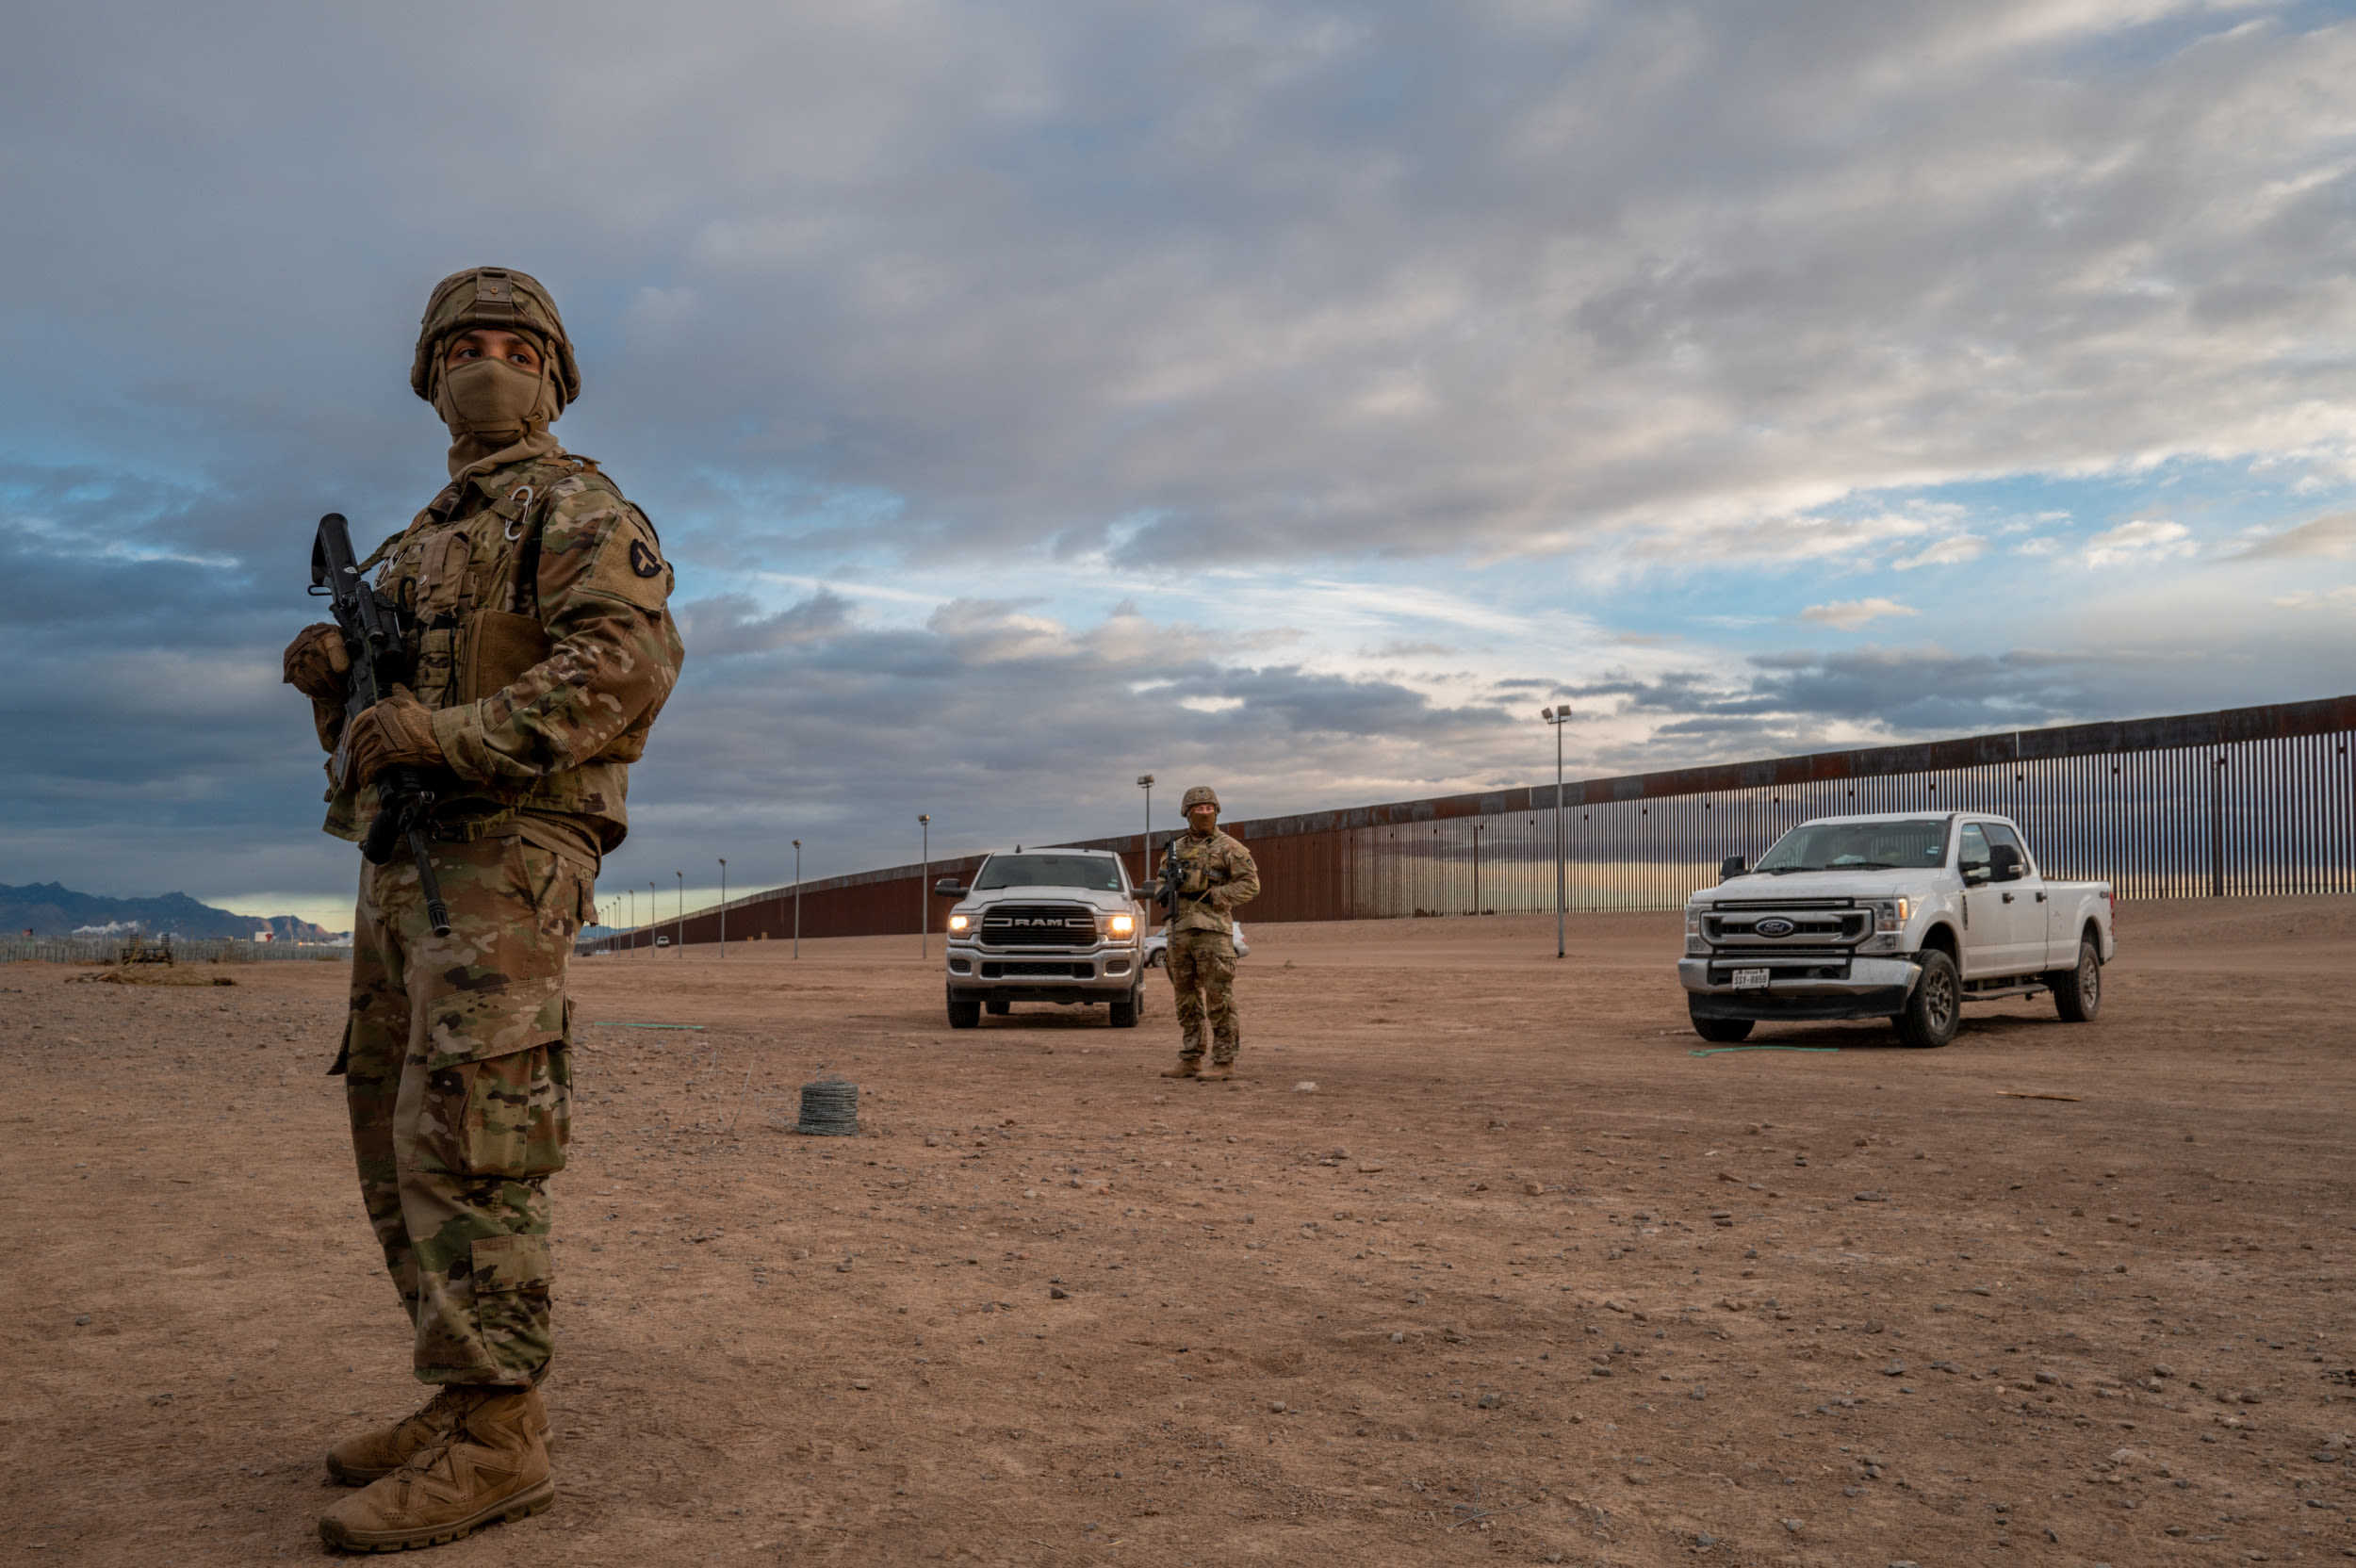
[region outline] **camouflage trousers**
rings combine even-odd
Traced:
[[[425,1383],[531,1385],[550,1358],[551,1218],[545,1181],[565,1163],[571,1081],[565,972],[575,935],[591,908],[592,875],[584,866],[517,839],[433,844],[432,861],[451,919],[449,938],[432,934],[415,864],[402,853],[384,866],[363,866],[353,936],[353,976],[344,1055],[348,1108],[364,1205],[415,1335],[414,1372]]]
[[[1234,1063],[1239,1051],[1239,1027],[1233,988],[1235,956],[1232,939],[1224,932],[1183,929],[1170,935],[1166,964],[1174,988],[1174,1009],[1182,1033],[1181,1058],[1198,1060],[1204,1050],[1204,1023],[1209,1022],[1210,1052],[1215,1064]]]

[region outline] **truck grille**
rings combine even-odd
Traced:
[[[1098,939],[1097,912],[1088,906],[1069,904],[1008,905],[985,911],[978,938],[985,945],[995,947],[1090,947]]]
[[[1710,909],[1701,916],[1701,933],[1713,949],[1759,950],[1799,958],[1803,950],[1822,950],[1841,954],[1863,940],[1873,931],[1872,910],[1854,906],[1742,906]]]
[[[985,979],[1025,977],[1044,977],[1076,979],[1094,979],[1094,965],[1088,962],[1028,961],[984,961],[980,967],[980,976]]]

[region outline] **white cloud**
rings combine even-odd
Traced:
[[[1689,568],[1748,562],[1793,564],[1816,562],[1844,562],[1858,565],[1906,541],[1922,538],[1945,525],[1955,508],[1927,506],[1851,515],[1808,511],[1782,513],[1764,517],[1737,514],[1658,526],[1632,533],[1623,547],[1633,559],[1653,563],[1674,563]]]
[[[1977,559],[1986,551],[1986,540],[1974,534],[1956,534],[1944,538],[1911,555],[1892,562],[1895,569],[1907,570],[1930,566],[1942,566],[1965,564]]]
[[[2198,547],[2184,525],[2169,520],[2139,518],[2097,534],[2088,541],[2081,558],[2090,567],[2131,563],[2162,561],[2195,554]]]
[[[1808,606],[1799,612],[1799,620],[1828,625],[1844,631],[1854,631],[1876,619],[1919,615],[1919,612],[1913,608],[1887,597],[1872,597],[1858,600],[1842,601]]]
[[[2356,601],[2356,584],[2322,592],[2303,590],[2277,597],[2271,602],[2278,608],[2296,611],[2322,609],[2336,604]]]
[[[2276,533],[2260,538],[2233,558],[2243,560],[2317,558],[2344,559],[2356,552],[2356,510],[2327,514]]]

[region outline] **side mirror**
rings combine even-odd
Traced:
[[[2020,850],[2011,844],[2001,843],[1990,846],[1989,881],[2001,883],[2018,881],[2023,877],[2025,869]]]
[[[1744,874],[1747,871],[1745,857],[1739,855],[1726,856],[1722,861],[1720,871],[1722,881]]]
[[[952,878],[943,878],[937,881],[933,890],[935,896],[948,898],[960,898],[966,895],[968,890]]]

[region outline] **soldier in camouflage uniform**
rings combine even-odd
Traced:
[[[626,832],[627,774],[678,678],[684,651],[666,605],[674,581],[653,527],[592,460],[563,451],[547,428],[581,391],[571,346],[548,293],[522,272],[482,267],[448,278],[431,296],[411,379],[451,430],[450,484],[364,564],[402,612],[415,679],[342,728],[347,659],[335,628],[310,627],[286,650],[286,679],[312,697],[330,776],[328,832],[356,841],[377,809],[371,780],[388,766],[422,768],[437,798],[431,810],[432,860],[450,913],[450,935],[434,937],[410,857],[361,867],[350,1019],[334,1071],[344,1073],[363,1200],[414,1333],[416,1377],[441,1391],[407,1421],[338,1443],[326,1461],[335,1479],[365,1487],[331,1508],[319,1527],[330,1544],[364,1551],[428,1544],[546,1508],[553,1499],[540,1393],[551,1351],[548,1176],[564,1166],[571,1084],[566,965],[578,930],[592,918],[594,876]]]
[[[1231,1078],[1239,1050],[1239,1027],[1232,990],[1235,961],[1233,909],[1258,895],[1259,877],[1252,857],[1237,840],[1217,829],[1219,802],[1214,790],[1200,785],[1186,791],[1182,803],[1190,829],[1170,845],[1181,874],[1169,919],[1167,961],[1182,1038],[1178,1064],[1161,1074],[1167,1078]],[[1205,1021],[1210,1037],[1211,1068],[1202,1068]]]

